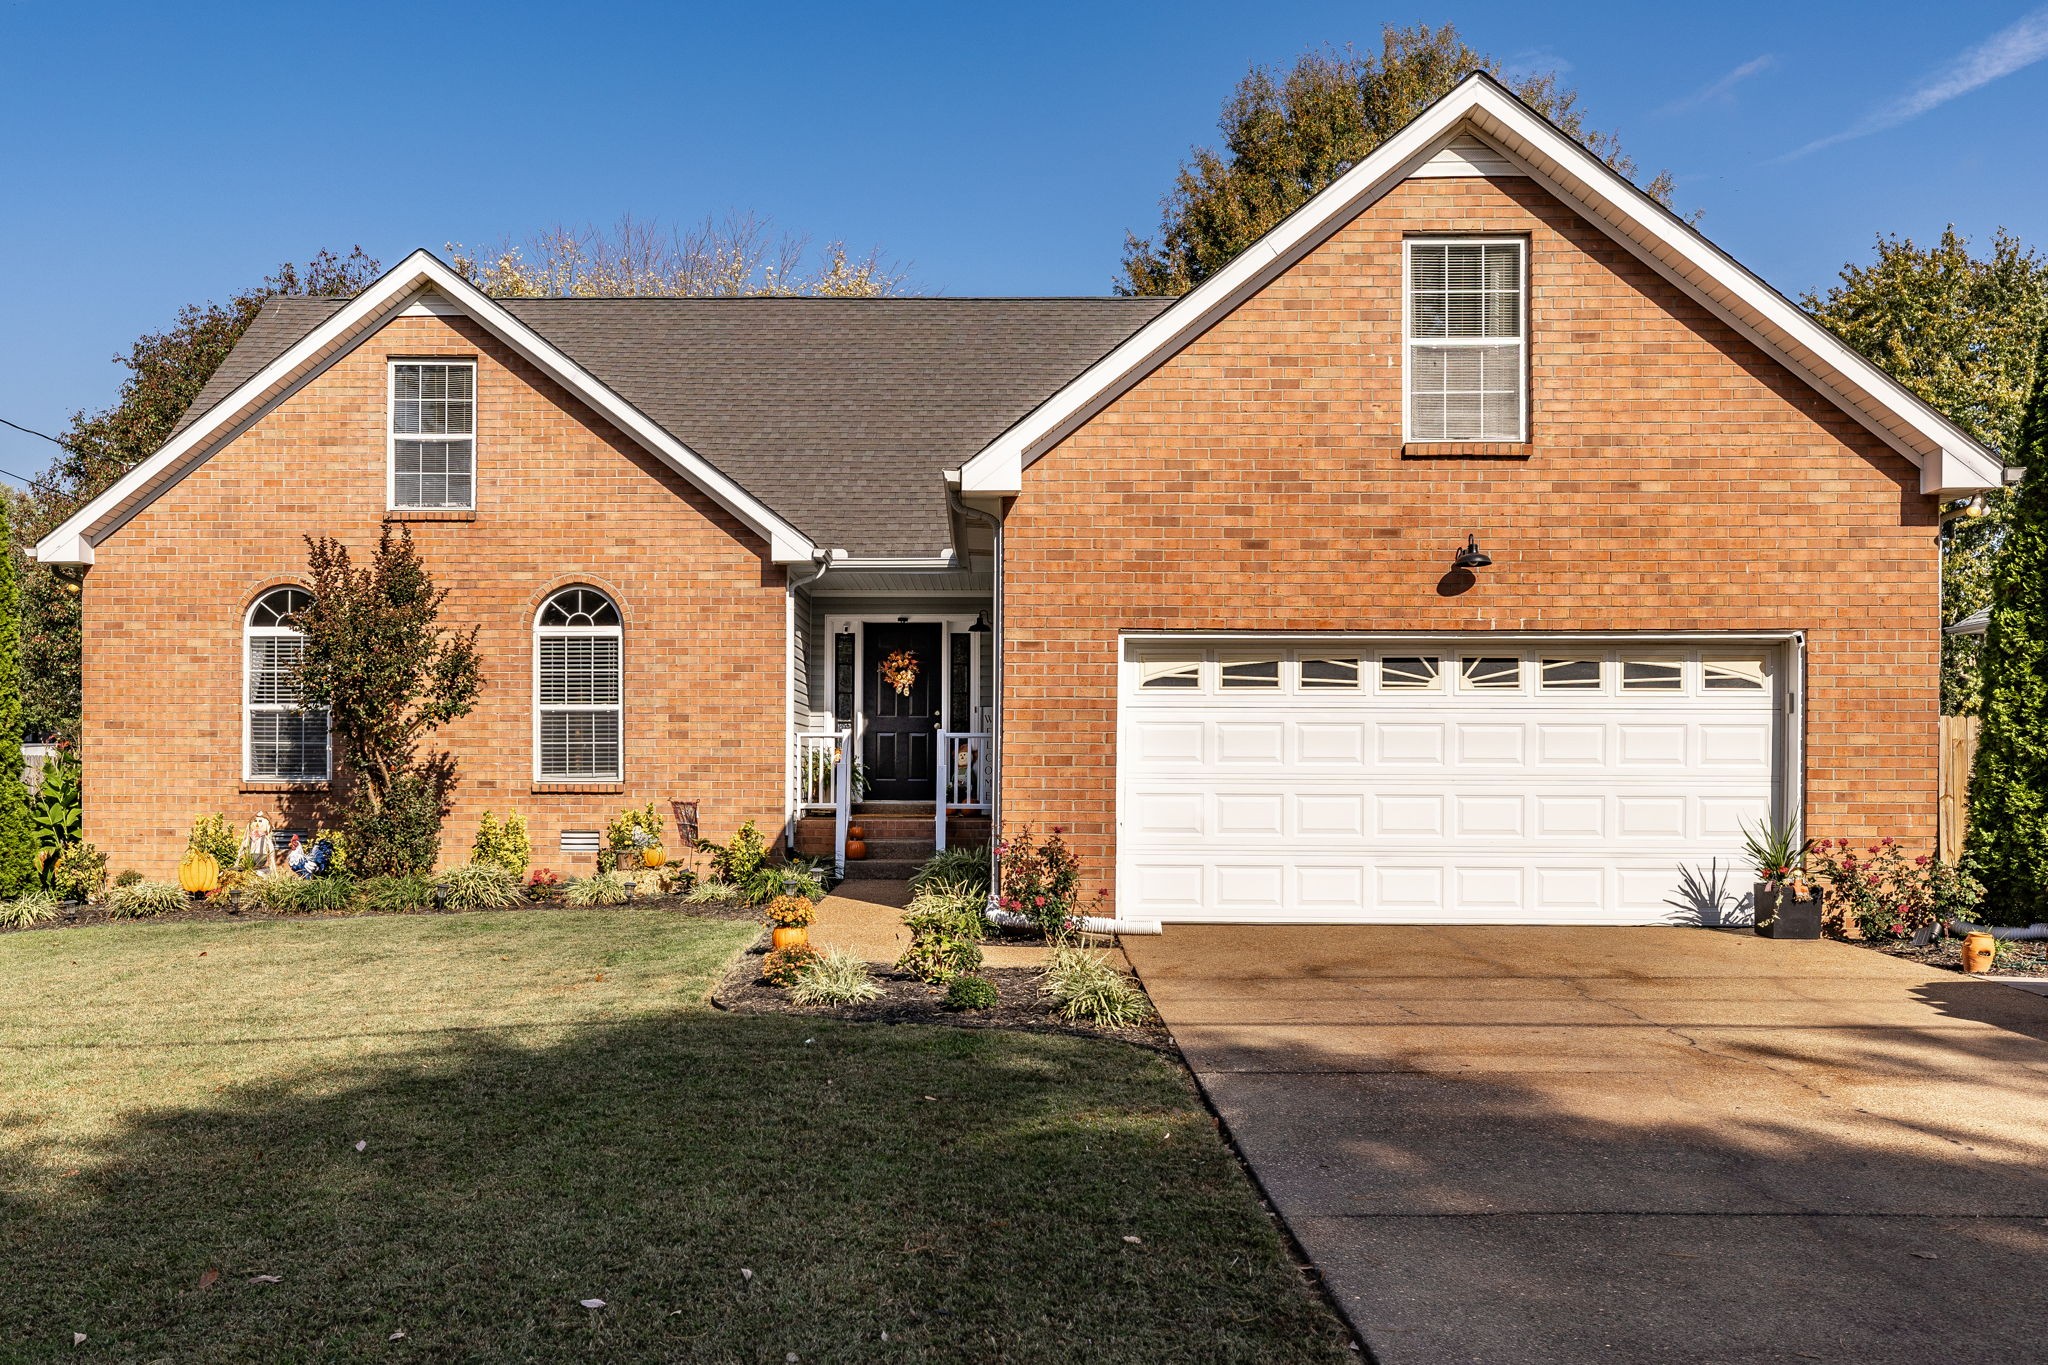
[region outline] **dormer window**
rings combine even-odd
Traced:
[[[1526,440],[1526,373],[1525,242],[1513,238],[1459,239],[1418,238],[1406,242],[1406,442],[1450,442],[1520,443]]]
[[[393,361],[390,366],[389,470],[389,505],[395,509],[474,509],[475,365],[466,361]]]

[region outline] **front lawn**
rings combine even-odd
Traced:
[[[1352,1360],[1342,1327],[1307,1291],[1181,1072],[1155,1053],[1070,1037],[721,1015],[701,1001],[751,926],[631,909],[319,921],[111,926],[0,936],[0,1338],[8,1360],[761,1360]]]

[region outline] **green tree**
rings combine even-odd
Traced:
[[[30,822],[28,789],[23,777],[19,607],[14,555],[5,521],[0,519],[0,898],[12,898],[36,883],[36,841]]]
[[[455,759],[446,753],[423,756],[419,748],[429,734],[472,710],[481,685],[475,625],[464,631],[442,630],[438,619],[448,591],[438,588],[416,552],[409,529],[385,525],[372,563],[358,569],[344,544],[332,539],[307,537],[314,604],[297,621],[306,639],[297,677],[305,705],[327,707],[348,781],[344,820],[352,868],[368,875],[409,875],[430,871],[438,853],[439,831],[456,775]]]
[[[1378,53],[1328,49],[1306,52],[1285,73],[1254,66],[1224,104],[1219,122],[1222,147],[1195,149],[1162,202],[1162,221],[1155,240],[1127,234],[1119,292],[1134,295],[1182,294],[1210,276],[1477,69],[1488,72],[1623,175],[1633,177],[1637,168],[1611,134],[1588,129],[1576,92],[1561,86],[1555,73],[1507,76],[1498,61],[1469,47],[1451,25],[1383,28]],[[1662,202],[1670,202],[1671,178],[1662,172],[1644,188]]]
[[[1970,820],[1963,864],[1984,886],[1987,918],[2013,924],[2048,919],[2048,330],[2040,336],[2031,390],[2014,442],[2013,462],[2029,471],[2007,502],[2004,533],[1992,572],[1989,626],[1982,651],[1982,721],[1969,794]]]
[[[33,482],[30,496],[12,503],[23,607],[24,720],[28,734],[76,737],[81,706],[79,574],[76,569],[42,565],[27,558],[37,541],[167,442],[177,422],[257,314],[264,300],[275,295],[353,295],[382,273],[379,263],[357,247],[344,257],[323,250],[302,266],[286,263],[259,284],[232,295],[225,304],[213,302],[183,307],[171,327],[142,336],[118,362],[128,370],[115,404],[97,413],[78,412],[59,437],[62,453]]]
[[[1974,437],[2018,465],[2013,453],[2034,372],[2036,342],[2048,320],[2048,261],[2001,228],[1981,257],[1951,225],[1933,246],[1921,246],[1909,238],[1879,236],[1873,261],[1845,265],[1836,284],[1801,300],[1826,327]],[[1943,532],[1942,608],[1944,621],[1953,621],[1990,605],[1993,560],[2004,535],[2007,494],[1994,491],[1988,517],[1953,520]],[[1946,637],[1943,652],[1942,707],[1949,714],[1973,714],[1978,708],[1981,637]]]

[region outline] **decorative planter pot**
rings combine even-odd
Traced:
[[[1990,933],[1972,932],[1965,936],[1962,948],[1962,958],[1965,971],[1973,974],[1988,972],[1995,961],[1996,939]]]
[[[866,858],[868,852],[866,843],[859,838],[849,837],[846,846],[846,857],[850,860],[857,860]]]
[[[1817,895],[1801,900],[1794,899],[1791,889],[1758,881],[1754,886],[1755,922],[1754,933],[1776,939],[1818,939],[1821,935],[1821,900]]]
[[[803,926],[778,926],[773,928],[771,938],[773,949],[778,950],[808,943],[808,929]]]

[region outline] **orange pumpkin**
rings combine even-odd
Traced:
[[[807,928],[800,926],[779,926],[772,929],[771,941],[774,949],[779,950],[807,943],[808,939]]]
[[[649,868],[658,868],[664,865],[666,861],[665,850],[658,844],[652,844],[642,848],[641,854],[644,865]]]
[[[194,848],[188,851],[179,864],[178,872],[180,885],[187,893],[197,895],[208,894],[218,889],[220,882],[220,865],[214,857]]]
[[[863,827],[857,823],[848,825],[847,836],[849,840],[864,840],[865,836]]]
[[[846,846],[846,857],[851,860],[865,859],[868,851],[866,843],[862,840],[849,837]]]

